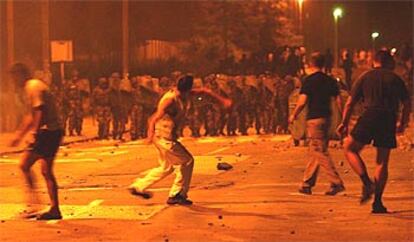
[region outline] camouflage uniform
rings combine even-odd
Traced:
[[[207,99],[207,103],[205,115],[206,121],[205,128],[206,126],[206,135],[215,136],[224,135],[224,128],[226,124],[226,112],[220,103],[218,103],[216,99],[209,97]],[[219,86],[215,79],[209,79],[207,85],[207,87],[217,94],[223,97],[227,97],[227,95]]]
[[[257,93],[256,118],[256,123],[255,125],[257,134],[260,134],[262,128],[266,134],[267,134],[271,132],[273,120],[274,113],[273,96],[274,96],[271,90],[265,86],[262,80],[259,80],[258,83]]]
[[[59,88],[57,85],[53,84],[51,86],[51,91],[53,95],[55,98],[57,111],[59,122],[60,123],[63,125],[64,125],[64,116],[67,116],[63,113],[65,112],[64,107],[64,97],[62,88]]]
[[[131,122],[130,127],[130,132],[131,140],[135,140],[139,138],[143,138],[145,136],[144,131],[143,123],[144,108],[143,104],[142,87],[138,85],[138,83],[136,79],[132,79],[131,81],[132,89],[132,105],[130,113],[130,118]]]
[[[148,120],[153,113],[155,113],[155,112],[157,108],[157,104],[160,97],[158,93],[154,90],[154,87],[152,81],[148,81],[145,85],[146,86],[140,86],[142,98],[143,108],[143,115],[141,120],[141,124],[140,126],[142,130],[143,137],[146,137],[147,135]]]
[[[129,105],[127,93],[118,89],[115,87],[113,87],[110,92],[110,96],[111,110],[113,118],[113,128],[112,133],[113,139],[118,139],[122,140],[123,139],[123,135],[125,131],[125,127],[127,123],[128,119],[128,113]]]
[[[77,135],[81,135],[83,118],[82,98],[81,93],[78,88],[75,84],[71,84],[69,88],[68,93],[68,111],[69,131],[69,135],[74,135],[74,131],[76,131]]]
[[[199,137],[201,136],[200,131],[205,119],[205,114],[203,110],[205,105],[204,95],[199,95],[195,96],[191,96],[190,105],[189,111],[187,117],[187,121],[192,134],[192,137]]]
[[[294,84],[292,79],[290,76],[286,76],[285,78],[281,80],[276,90],[275,97],[275,102],[277,114],[276,115],[277,121],[277,125],[280,132],[286,133],[288,130],[289,105],[289,97],[292,92],[293,92],[294,88]]]
[[[229,110],[228,114],[227,131],[227,135],[231,136],[236,135],[236,130],[238,129],[242,134],[246,134],[245,119],[244,111],[243,104],[244,106],[244,101],[242,91],[237,85],[235,81],[231,79],[228,83],[230,89],[228,94],[229,98],[233,101],[233,105],[231,109]]]
[[[98,139],[109,139],[109,133],[111,117],[110,91],[109,82],[106,78],[99,78],[99,84],[94,90],[92,94],[92,102],[95,114],[97,119],[98,125]]]
[[[247,128],[252,127],[255,123],[257,127],[258,120],[257,103],[257,94],[258,96],[257,90],[258,89],[253,86],[247,85],[245,81],[243,79],[242,86],[243,97],[244,99],[243,111],[242,114],[246,117],[244,118],[245,122],[246,131],[247,133]]]

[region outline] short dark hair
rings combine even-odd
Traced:
[[[33,76],[31,76],[31,72],[28,66],[22,63],[15,63],[10,69],[10,73],[13,74],[21,75],[25,80],[29,79]]]
[[[177,89],[181,92],[187,92],[191,90],[193,86],[193,76],[189,75],[188,75],[181,77],[178,81],[177,85]]]
[[[325,64],[325,56],[323,55],[319,52],[313,52],[311,55],[311,56],[310,60],[313,65],[319,68],[323,68]]]
[[[379,63],[380,63],[382,68],[393,69],[394,69],[395,65],[395,61],[391,54],[388,50],[379,50],[375,55],[374,60]]]

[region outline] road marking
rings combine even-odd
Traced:
[[[91,158],[69,159],[59,159],[59,158],[55,160],[57,163],[68,163],[91,162],[99,162],[100,160],[95,158]],[[20,159],[21,158],[8,159],[0,158],[0,163],[12,163],[14,164],[19,163]]]
[[[104,200],[95,200],[87,205],[61,205],[60,207],[62,214],[64,220],[94,219],[103,219],[126,220],[140,220],[142,221],[147,220],[161,212],[169,206],[163,204],[151,205],[101,205]],[[18,217],[19,213],[27,206],[24,204],[12,204],[0,204],[0,220],[22,220]],[[45,223],[52,224],[59,223],[60,220],[50,220]]]
[[[224,147],[217,149],[210,152],[205,155],[211,155],[219,153],[226,150],[230,149],[230,147]]]

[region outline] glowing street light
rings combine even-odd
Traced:
[[[381,35],[377,32],[373,32],[371,35],[372,39],[374,39],[374,40],[380,36]]]
[[[375,40],[380,36],[379,32],[373,32],[371,33],[372,43],[372,48],[374,54],[376,50],[375,44]]]
[[[343,12],[342,8],[338,7],[334,9],[333,14],[333,15],[335,19],[336,20],[341,17],[342,17],[343,13]]]
[[[343,12],[342,8],[338,7],[337,7],[333,10],[333,14],[335,23],[335,35],[334,39],[335,39],[334,47],[335,65],[337,67],[338,67],[339,55],[339,47],[338,26],[338,20],[343,16]]]

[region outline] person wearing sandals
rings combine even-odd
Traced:
[[[159,167],[152,169],[144,178],[137,178],[133,184],[128,189],[132,195],[140,196],[146,199],[151,198],[152,194],[147,191],[147,189],[170,174],[174,171],[176,176],[170,191],[167,204],[172,205],[176,204],[181,205],[191,205],[192,201],[188,199],[187,193],[188,193],[192,176],[194,161],[193,157],[187,149],[177,140],[178,136],[178,129],[183,121],[189,108],[189,103],[191,96],[203,93],[211,96],[221,102],[224,107],[229,108],[232,104],[231,100],[222,97],[217,95],[207,88],[193,89],[193,77],[188,75],[178,79],[177,87],[168,91],[163,95],[158,103],[157,112],[148,120],[148,134],[146,144],[154,144],[159,154]]]
[[[14,147],[18,145],[28,132],[31,135],[29,144],[21,159],[20,168],[23,174],[29,189],[29,194],[33,199],[34,195],[34,178],[32,174],[31,168],[36,161],[40,162],[42,174],[46,182],[51,205],[50,209],[44,212],[32,211],[28,212],[22,217],[31,218],[35,217],[39,220],[60,219],[62,218],[59,207],[58,194],[58,186],[54,175],[53,168],[54,160],[63,136],[63,130],[58,115],[54,98],[47,84],[40,80],[31,78],[30,70],[27,66],[21,63],[16,63],[11,68],[10,73],[17,86],[24,89],[28,106],[28,113],[16,135],[10,145]]]
[[[361,204],[368,202],[375,193],[375,197],[372,207],[372,213],[387,213],[387,209],[383,204],[382,197],[386,184],[388,176],[388,165],[391,149],[396,148],[396,133],[403,133],[409,122],[409,118],[411,106],[408,91],[402,79],[392,71],[395,65],[394,59],[388,51],[384,50],[380,50],[376,54],[374,59],[373,68],[362,75],[354,84],[350,96],[347,101],[344,109],[343,120],[337,129],[338,133],[347,134],[349,121],[355,104],[361,101],[363,102],[364,110],[350,134],[345,141],[344,149],[346,158],[353,169],[359,176],[363,184],[362,189]],[[377,151],[376,164],[377,164],[373,182],[368,175],[366,167],[360,155],[363,148],[372,142]],[[402,105],[402,113],[399,123],[397,116],[401,103]]]

